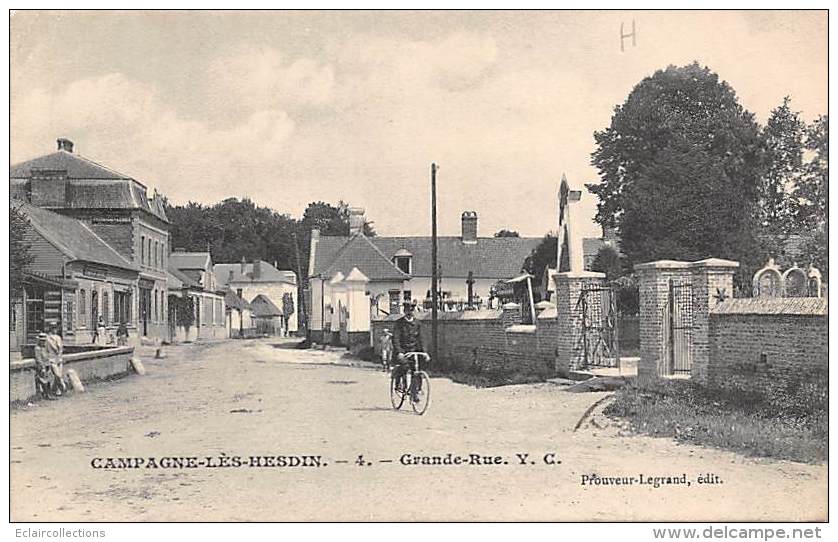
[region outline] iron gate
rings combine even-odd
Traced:
[[[686,282],[671,280],[669,286],[668,317],[664,319],[664,324],[667,328],[667,364],[668,374],[690,374],[692,359],[692,347],[694,320],[693,313],[693,298],[692,283]]]
[[[582,318],[581,348],[585,367],[620,367],[618,328],[617,326],[618,314],[615,295],[610,286],[597,286],[584,286],[577,301],[577,309],[580,313]]]

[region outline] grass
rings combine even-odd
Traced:
[[[497,387],[500,386],[544,382],[546,379],[536,374],[515,372],[511,373],[506,372],[502,373],[488,372],[464,371],[438,371],[431,370],[430,375],[434,377],[443,377],[448,378],[455,382],[481,388]]]
[[[706,389],[688,380],[664,380],[646,387],[629,386],[618,391],[615,400],[603,411],[606,415],[627,420],[634,431],[654,436],[673,438],[680,442],[721,448],[751,456],[766,457],[812,463],[822,462],[828,460],[828,396],[825,388],[812,386],[802,389],[798,386],[768,397],[759,394]]]

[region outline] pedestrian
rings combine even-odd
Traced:
[[[35,356],[35,385],[37,394],[44,399],[54,400],[51,391],[52,375],[52,371],[50,367],[49,358],[46,349],[46,342],[47,334],[42,332],[38,334],[34,352]]]
[[[116,331],[117,343],[118,346],[123,346],[127,345],[129,334],[125,321],[121,321]]]
[[[383,332],[379,340],[380,342],[380,352],[383,369],[385,372],[389,370],[392,360],[393,349],[392,334],[388,328],[384,328]]]
[[[96,329],[94,333],[93,339],[93,343],[98,345],[99,344],[103,345],[106,344],[106,329],[104,319],[102,315],[99,315],[97,319]]]
[[[66,391],[66,385],[63,379],[63,342],[61,337],[58,333],[58,328],[54,322],[49,325],[45,341],[45,348],[52,374],[51,394],[55,396],[63,395]]]

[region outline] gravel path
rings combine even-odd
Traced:
[[[295,350],[275,340],[221,342],[170,347],[166,360],[143,359],[149,374],[90,386],[85,394],[17,409],[11,413],[11,514],[15,521],[366,520],[815,520],[826,518],[827,466],[748,458],[726,452],[679,445],[669,440],[623,435],[618,426],[598,416],[572,431],[582,415],[603,393],[566,393],[553,383],[478,390],[443,379],[433,379],[431,405],[423,417],[389,406],[386,374],[368,368],[348,365],[338,352]],[[152,458],[162,464],[170,457],[194,457],[205,463],[197,468],[100,468],[108,458]],[[402,465],[401,457],[447,456],[477,454],[483,463],[500,456],[500,465]],[[277,456],[318,456],[321,467],[277,467]],[[690,486],[639,484],[639,477],[679,477],[685,473]],[[622,478],[631,485],[583,485],[582,478],[596,474],[601,480]],[[698,484],[698,477],[717,476],[724,483]],[[246,466],[222,468],[206,465],[232,464],[236,458]],[[517,454],[529,454],[522,466]]]

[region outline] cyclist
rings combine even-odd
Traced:
[[[403,303],[404,315],[396,321],[395,330],[393,337],[393,352],[397,364],[393,372],[393,376],[397,381],[397,389],[404,390],[406,382],[405,376],[411,365],[406,358],[406,354],[410,352],[424,352],[419,325],[414,316],[415,304],[411,302]],[[418,389],[412,390],[414,395],[421,391]],[[418,382],[417,387],[422,385]]]

